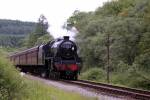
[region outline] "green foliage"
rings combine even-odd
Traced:
[[[26,39],[25,41],[24,39],[24,45],[29,48],[35,46],[47,43],[47,42],[52,40],[53,38],[50,34],[46,34],[41,36],[41,35],[33,33],[31,33]]]
[[[22,44],[22,40],[23,40],[25,36],[19,35],[0,35],[0,46],[3,47],[20,47]]]
[[[48,30],[48,23],[46,17],[43,15],[41,15],[39,19],[38,20],[38,21],[35,31],[29,34],[29,35],[25,40],[24,39],[25,43],[24,42],[25,46],[29,47],[28,48],[32,47],[36,45],[39,45],[46,42],[51,40],[53,38],[49,33],[47,30]]]
[[[47,32],[49,25],[48,27],[48,22],[45,16],[44,15],[40,15],[39,20],[38,18],[38,23],[37,23],[35,32],[36,34],[40,34],[43,35],[49,33]]]
[[[137,66],[139,71],[143,71],[147,73],[150,73],[150,52],[146,52],[148,53],[142,54],[136,58],[135,63],[139,66]]]
[[[36,24],[37,23],[31,22],[26,22],[15,20],[10,20],[0,19],[0,34],[11,35],[25,35],[33,31],[34,31]]]
[[[4,20],[4,19],[2,20],[1,18],[0,23],[0,46],[3,47],[21,47],[22,45],[22,40],[26,37],[28,33],[33,32],[31,31],[35,30],[36,23],[30,22],[25,22],[14,20]]]
[[[140,50],[140,52],[141,54],[148,53],[150,52],[150,32],[145,32],[147,33],[144,33],[139,44]]]
[[[106,76],[104,72],[105,71],[99,68],[92,68],[87,71],[81,74],[80,78],[82,79],[96,81],[94,80],[99,81],[105,81],[105,76]]]
[[[1,57],[0,58],[0,100],[20,100],[24,97],[26,96],[26,85],[25,83],[19,74],[19,73],[14,67],[8,60],[7,61],[3,55],[2,57],[3,53],[1,51],[0,53]]]
[[[111,78],[112,83],[116,84],[123,85],[135,88],[147,89],[148,91],[150,88],[150,78],[149,74],[144,72],[145,71],[141,71],[137,69],[137,65],[135,64],[131,65],[133,66],[129,66],[128,71],[113,73],[112,74],[112,80]]]
[[[16,51],[16,49],[14,48],[9,48],[11,47],[5,48],[6,47],[1,47],[0,50],[0,54],[1,56],[6,58],[6,54],[7,56],[9,51],[9,53],[12,52]]]
[[[50,34],[46,34],[38,38],[35,44],[36,45],[45,44],[53,39],[53,38]]]
[[[149,80],[147,83],[146,79],[149,79],[149,75],[147,76],[148,72],[149,74],[150,66],[149,68],[150,62],[149,58],[150,44],[149,46],[150,38],[150,25],[149,27],[150,22],[149,18],[150,14],[150,1],[148,0],[117,0],[115,1],[111,1],[104,4],[104,6],[97,8],[96,11],[92,12],[85,12],[75,11],[73,15],[68,19],[69,27],[76,27],[78,31],[77,35],[76,36],[76,41],[78,44],[80,48],[80,55],[83,57],[84,61],[84,66],[83,71],[84,71],[93,67],[91,66],[96,66],[103,69],[107,69],[104,67],[107,66],[107,51],[106,47],[107,43],[107,36],[109,33],[110,37],[110,69],[111,73],[115,73],[116,75],[111,76],[115,83],[128,84],[124,82],[127,80],[130,80],[131,84],[127,86],[137,87],[141,87],[145,88],[149,84]],[[132,69],[135,64],[136,66],[136,74],[132,73],[130,73],[129,69],[131,68]],[[147,84],[142,84],[142,82],[144,82]],[[145,76],[145,79],[141,78]],[[131,80],[129,79],[131,76]]]
[[[35,44],[37,41],[37,39],[41,36],[39,35],[34,33],[30,33],[30,35],[26,38],[25,38],[24,42],[25,43],[23,44],[29,48],[35,46]]]
[[[130,67],[130,66],[122,61],[121,61],[117,63],[117,66],[114,66],[114,72],[122,72],[120,73],[124,72],[127,72]]]

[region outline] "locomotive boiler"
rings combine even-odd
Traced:
[[[65,36],[62,38],[56,39],[45,44],[34,47],[20,52],[14,54],[10,56],[11,61],[15,64],[14,65],[22,71],[24,72],[28,72],[40,75],[43,77],[58,78],[68,79],[72,79],[77,80],[77,78],[81,68],[81,58],[78,56],[77,51],[77,46],[74,42],[69,39],[69,36]]]

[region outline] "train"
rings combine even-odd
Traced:
[[[62,38],[58,38],[41,45],[36,46],[19,52],[14,53],[11,55],[9,57],[11,61],[16,67],[17,69],[21,69],[19,70],[26,73],[30,73],[34,74],[39,75],[42,77],[52,78],[57,79],[66,79],[77,80],[82,67],[82,60],[80,56],[79,58],[78,49],[76,43],[69,39],[69,36],[65,36]]]

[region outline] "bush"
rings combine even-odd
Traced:
[[[124,61],[119,61],[114,67],[113,65],[114,72],[121,72],[121,73],[126,71],[130,68],[130,64],[129,66],[128,64],[123,62]]]
[[[87,71],[82,73],[80,77],[82,79],[96,81],[105,81],[105,77],[106,77],[105,71],[99,68],[92,68]]]
[[[113,84],[116,84],[123,85],[135,88],[138,88],[150,90],[150,83],[149,74],[147,74],[144,72],[137,70],[137,66],[138,65],[134,64],[127,70],[129,71],[121,72],[113,73],[112,75],[112,79],[111,79]]]
[[[150,73],[150,66],[149,68],[150,64],[150,52],[148,51],[147,53],[143,54],[139,55],[141,56],[136,57],[135,63],[139,66],[137,66],[139,71],[140,70],[141,70],[147,73]]]
[[[0,52],[1,57],[0,58],[0,100],[21,100],[23,96],[25,96],[26,93],[25,92],[26,85],[23,80],[19,74],[19,73],[11,63],[6,59],[4,58],[6,57],[2,56],[2,52]]]

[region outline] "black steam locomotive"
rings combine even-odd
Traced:
[[[78,56],[77,51],[77,47],[75,43],[73,41],[69,40],[69,38],[68,36],[64,36],[64,38],[54,39],[56,40],[51,41],[46,44],[34,47],[21,52],[16,53],[10,56],[11,61],[13,62],[15,66],[21,69],[21,71],[26,72],[30,72],[32,73],[41,75],[42,77],[59,78],[68,79],[72,79],[77,80],[78,74],[80,72],[81,66],[81,58]]]

